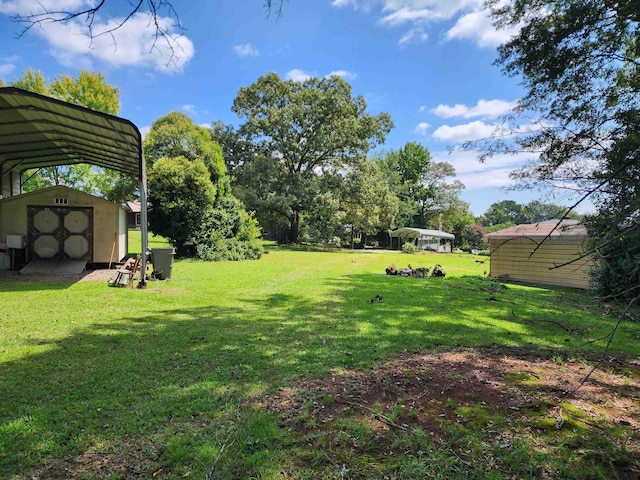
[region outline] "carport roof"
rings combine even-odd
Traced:
[[[389,234],[393,237],[410,238],[423,238],[430,237],[434,238],[455,239],[455,235],[445,232],[438,230],[433,230],[410,227],[403,227],[399,229],[394,231]]]
[[[142,137],[137,127],[129,120],[99,112],[13,87],[1,87],[0,92],[0,166],[2,174],[12,170],[21,171],[27,169],[85,163],[116,170],[142,180],[143,172]]]

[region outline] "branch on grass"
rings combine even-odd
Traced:
[[[403,425],[399,425],[394,422],[389,418],[385,416],[366,406],[359,403],[340,399],[335,397],[335,401],[338,403],[358,407],[371,413],[372,413],[375,418],[390,426],[401,430],[406,431],[406,427]]]
[[[582,333],[588,330],[588,328],[576,328],[568,327],[560,322],[548,319],[541,319],[541,321],[548,323],[550,323],[558,326],[570,334],[577,334]]]

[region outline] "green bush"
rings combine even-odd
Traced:
[[[196,246],[196,256],[200,259],[207,261],[221,261],[225,260],[232,261],[236,261],[261,258],[263,251],[262,245],[257,241],[246,241],[235,238],[225,238],[218,236],[214,236],[208,241],[200,244]]]
[[[408,254],[412,254],[416,253],[418,249],[416,245],[415,244],[411,242],[407,242],[402,245],[402,250],[403,252]]]

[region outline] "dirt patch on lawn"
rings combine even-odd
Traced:
[[[575,391],[593,367],[592,363],[566,360],[558,355],[547,359],[499,349],[452,351],[436,353],[408,352],[370,371],[335,372],[330,377],[318,380],[303,380],[263,401],[263,409],[279,414],[301,434],[320,429],[329,436],[332,429],[339,429],[334,420],[348,418],[366,423],[375,436],[380,455],[393,455],[388,438],[392,432],[420,427],[435,440],[442,440],[444,426],[451,422],[464,423],[470,419],[460,412],[478,413],[481,409],[491,423],[490,416],[498,411],[512,422],[535,432],[536,427],[552,432],[574,427],[578,422],[587,427],[620,426],[629,431],[627,435],[614,441],[628,450],[632,458],[638,459],[632,467],[617,474],[622,478],[640,479],[640,363],[636,360],[623,361],[610,359],[602,364],[581,388]],[[496,429],[494,441],[501,442],[508,433]]]
[[[290,386],[258,400],[262,410],[280,415],[285,428],[311,450],[340,458],[342,449],[345,455],[357,450],[364,451],[368,460],[403,455],[394,444],[394,435],[419,427],[432,439],[434,445],[449,445],[447,450],[471,468],[472,460],[446,437],[444,425],[455,424],[475,428],[474,421],[485,422],[479,429],[491,437],[486,445],[498,444],[507,449],[521,435],[536,437],[541,450],[554,448],[541,439],[543,435],[575,429],[578,424],[606,433],[606,429],[620,427],[626,432],[610,440],[628,452],[628,462],[614,472],[618,479],[640,479],[640,364],[639,360],[606,360],[584,385],[569,397],[591,370],[593,364],[552,356],[548,358],[495,348],[479,350],[446,351],[435,353],[407,352],[369,371],[337,371],[323,379],[303,379]],[[31,472],[30,478],[175,478],[174,471],[163,469],[160,451],[126,441],[121,445],[49,462]],[[367,446],[354,437],[340,441],[346,421],[366,426]],[[508,417],[508,430],[493,424],[494,415]],[[542,468],[534,478],[557,478]],[[355,475],[347,478],[368,478]],[[473,419],[473,415],[486,416]]]
[[[115,269],[91,269],[78,274],[29,274],[25,275],[21,274],[17,271],[7,270],[0,270],[0,281],[19,282],[97,282],[107,282],[116,277],[117,273]]]

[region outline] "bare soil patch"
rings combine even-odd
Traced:
[[[621,361],[612,358],[602,364],[582,387],[568,397],[581,383],[592,368],[592,364],[566,360],[556,357],[548,359],[496,349],[449,351],[437,353],[408,352],[368,372],[357,371],[337,372],[327,378],[316,380],[305,379],[263,400],[262,408],[281,415],[284,422],[292,423],[301,435],[320,428],[326,436],[339,429],[334,420],[341,418],[359,419],[371,426],[380,455],[393,455],[391,439],[393,432],[419,426],[436,441],[441,440],[446,422],[465,423],[459,411],[480,406],[489,414],[500,411],[517,425],[530,425],[528,417],[541,415],[547,428],[553,431],[571,427],[573,421],[597,428],[606,425],[627,427],[630,433],[625,438],[613,440],[625,447],[637,461],[630,468],[618,473],[621,478],[640,479],[640,364],[637,359]],[[495,430],[495,442],[508,442],[513,433]],[[535,427],[523,433],[535,435]]]
[[[111,279],[116,277],[117,273],[115,269],[94,269],[87,270],[79,274],[45,274],[23,275],[17,271],[5,270],[0,270],[0,281],[31,282],[107,282]]]
[[[283,423],[294,428],[294,432],[301,435],[320,430],[327,436],[338,435],[340,419],[348,418],[364,423],[375,434],[367,453],[382,456],[395,455],[392,436],[397,432],[419,426],[438,443],[444,443],[442,425],[448,422],[464,422],[459,413],[461,407],[483,406],[490,413],[500,411],[512,417],[516,426],[541,404],[555,429],[562,429],[571,416],[580,411],[580,421],[595,426],[603,422],[628,428],[630,434],[616,441],[624,445],[635,459],[640,458],[640,363],[637,359],[621,361],[611,358],[595,372],[587,383],[570,397],[565,396],[578,386],[593,366],[586,363],[545,358],[497,349],[446,351],[435,353],[407,352],[369,371],[350,371],[336,372],[323,379],[305,379],[258,400],[263,409],[281,416]],[[162,470],[158,450],[127,440],[122,444],[50,462],[31,472],[31,478],[106,478],[117,473],[125,478],[148,478],[152,471],[154,478],[171,478],[171,472]],[[640,460],[617,472],[619,479],[640,479]],[[515,438],[514,432],[496,429],[493,433],[497,442],[507,445]],[[555,478],[541,470],[539,478]],[[569,411],[567,405],[574,405],[575,411]]]

